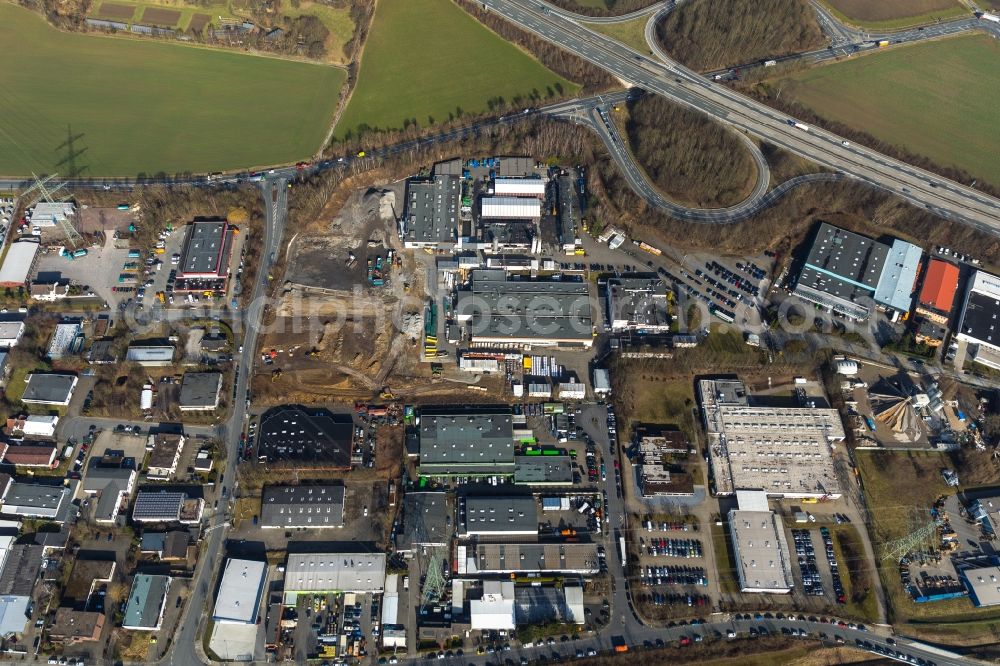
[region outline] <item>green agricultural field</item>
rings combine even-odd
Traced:
[[[774,84],[781,86],[783,93],[827,118],[862,130],[881,140],[902,146],[944,165],[959,167],[984,180],[1000,185],[1000,135],[995,131],[997,112],[1000,107],[1000,42],[984,35],[970,35],[890,50],[800,72]]]
[[[0,175],[25,175],[31,172],[71,172],[64,143],[72,132],[76,167],[81,176],[130,175],[161,172],[209,171],[297,161],[316,152],[323,140],[346,75],[336,68],[181,45],[56,31],[35,13],[12,5],[0,4],[0,44],[4,45],[4,66],[0,71],[0,95],[4,112],[0,116]]]
[[[449,0],[380,0],[363,53],[357,86],[337,128],[336,137],[344,138],[364,128],[391,129],[414,123],[425,127],[463,113],[479,113],[488,109],[490,101],[500,98],[508,102],[520,97],[528,104],[532,95],[542,99],[576,92],[579,87],[548,70],[534,59],[494,34]]]
[[[821,0],[826,7],[839,19],[845,23],[870,29],[890,30],[966,16],[971,13],[961,0]]]
[[[591,29],[617,40],[641,53],[648,53],[650,50],[645,38],[645,27],[649,17],[643,16],[638,18],[618,23],[587,23],[586,26]]]

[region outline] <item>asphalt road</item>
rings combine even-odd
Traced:
[[[916,663],[916,657],[939,666],[963,666],[986,663],[901,637],[890,638],[882,632],[855,629],[817,621],[767,618],[745,620],[719,614],[708,618],[706,624],[665,627],[638,626],[622,629],[615,627],[595,636],[584,636],[577,640],[561,641],[561,637],[556,637],[554,646],[547,644],[525,649],[512,646],[511,650],[491,655],[466,654],[459,657],[440,659],[419,658],[414,661],[421,666],[428,666],[433,663],[449,666],[501,666],[509,661],[516,664],[523,657],[531,662],[538,662],[542,657],[551,662],[555,654],[563,661],[575,659],[581,650],[585,655],[590,648],[600,652],[612,652],[612,638],[625,634],[632,651],[644,647],[653,647],[663,644],[669,645],[684,636],[693,639],[695,635],[711,639],[728,640],[728,631],[734,631],[745,639],[751,628],[765,628],[769,634],[786,635],[782,630],[803,630],[813,639],[820,638],[821,633],[826,635],[824,642],[830,645],[844,645],[867,651],[874,655],[887,656],[902,663]],[[915,661],[910,662],[899,654],[913,656]],[[787,634],[789,642],[796,640]],[[863,646],[866,640],[872,648]]]
[[[232,412],[228,421],[222,426],[220,434],[228,449],[224,475],[231,482],[236,479],[236,466],[238,462],[238,446],[248,408],[248,402],[245,398],[252,369],[263,309],[267,298],[268,276],[278,252],[287,216],[287,182],[282,176],[261,182],[265,200],[264,247],[258,279],[254,286],[252,303],[243,320],[243,342],[238,355],[238,368]],[[174,643],[159,664],[174,666],[189,666],[203,662],[197,647],[197,632],[206,611],[206,602],[213,587],[214,573],[219,570],[224,542],[229,522],[228,508],[216,516],[217,522],[211,527],[194,575],[191,591],[174,637]],[[230,495],[235,496],[235,487]]]
[[[855,144],[846,144],[844,139],[824,130],[813,128],[804,130],[789,124],[795,121],[767,106],[710,81],[674,62],[659,63],[609,38],[594,32],[553,11],[549,5],[539,0],[485,0],[484,4],[510,21],[601,67],[622,80],[675,101],[831,169],[893,193],[946,219],[966,223],[993,234],[1000,234],[1000,201],[988,195]]]
[[[820,173],[803,175],[789,179],[769,191],[770,171],[765,158],[757,146],[739,131],[735,135],[745,142],[754,160],[757,171],[757,178],[754,189],[745,200],[731,207],[714,209],[689,208],[670,201],[648,179],[644,171],[635,161],[625,141],[620,135],[614,122],[609,121],[608,109],[620,100],[616,96],[613,100],[605,99],[594,105],[592,97],[575,107],[569,106],[549,113],[554,116],[569,119],[587,126],[597,133],[618,165],[631,188],[652,206],[662,209],[679,219],[718,224],[726,224],[745,219],[768,207],[789,191],[801,185],[816,182],[829,182],[843,179],[842,175],[834,173]]]

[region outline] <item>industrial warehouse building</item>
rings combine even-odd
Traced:
[[[794,585],[789,551],[780,518],[768,508],[766,492],[760,491],[750,491],[738,490],[737,495],[738,509],[729,510],[728,522],[741,592],[781,594],[788,594]]]
[[[862,320],[868,317],[874,304],[873,298],[888,254],[888,247],[869,238],[823,223],[819,228],[805,263],[800,272],[793,291],[795,295],[852,319]]]
[[[260,418],[257,448],[258,458],[262,463],[294,465],[299,468],[310,467],[345,471],[351,469],[351,448],[353,432],[353,422],[350,415],[334,414],[328,410],[294,406],[272,408]]]
[[[351,592],[358,593],[382,593],[385,580],[386,553],[310,553],[308,554],[289,554],[286,566],[284,585],[285,605],[294,605],[296,597],[301,594]]]
[[[26,285],[32,276],[37,264],[40,246],[38,242],[33,240],[20,240],[9,245],[7,252],[0,267],[0,287],[9,287],[14,288]]]
[[[887,310],[901,315],[909,313],[913,302],[913,296],[916,288],[917,274],[919,270],[923,253],[920,247],[898,239],[894,239],[886,257],[874,296],[875,302]]]
[[[236,230],[225,221],[195,221],[188,225],[186,237],[177,271],[177,279],[175,283],[175,291],[225,291],[228,279],[230,258]]]
[[[460,223],[459,217],[462,191],[462,185],[459,177],[448,175],[436,175],[428,180],[414,179],[407,182],[406,210],[400,222],[400,234],[406,248],[427,248],[443,250],[454,249],[457,243]]]
[[[488,220],[494,219],[513,220],[538,220],[541,216],[541,202],[538,198],[528,197],[495,196],[497,197],[485,197],[481,199],[481,219]]]
[[[454,530],[452,525],[454,510],[448,492],[408,492],[404,494],[402,518],[403,530],[397,537],[396,548],[398,552],[410,554],[420,547],[444,547],[449,544]]]
[[[528,178],[498,177],[494,179],[493,188],[493,194],[499,197],[531,197],[544,198],[546,187],[546,181],[538,177]]]
[[[957,340],[967,343],[966,359],[982,364],[995,369],[1000,369],[1000,306],[1000,278],[983,271],[976,271],[969,284],[957,328]]]
[[[217,623],[254,625],[256,622],[267,573],[267,562],[230,558],[226,562],[214,608],[212,618]]]
[[[494,345],[532,347],[560,346],[589,348],[593,345],[594,329],[590,295],[587,283],[565,280],[509,280],[504,270],[477,270],[472,272],[471,289],[458,291],[455,312],[456,320],[469,326],[471,346]]]
[[[486,496],[482,497],[464,497],[459,500],[458,519],[458,537],[463,538],[491,536],[537,536],[539,524],[536,499],[531,496],[503,497]]]
[[[324,484],[318,485],[284,486],[266,486],[263,492],[261,510],[261,527],[286,529],[299,528],[317,529],[322,528],[339,528],[344,526],[344,500],[345,490],[344,485]]]
[[[638,330],[649,332],[670,332],[670,320],[668,300],[668,289],[661,279],[653,277],[630,278],[610,278],[607,284],[607,313],[609,326],[613,331]]]
[[[459,574],[472,576],[479,575],[534,573],[569,573],[585,575],[597,574],[600,570],[600,562],[596,543],[515,544],[479,543],[471,545],[458,547],[457,565]]]
[[[739,489],[762,489],[768,496],[791,498],[838,498],[841,494],[841,487],[833,465],[832,443],[845,440],[845,432],[837,410],[807,405],[796,407],[754,406],[745,385],[737,379],[699,380],[698,389],[704,423],[709,442],[709,459],[716,494],[731,495]]]
[[[468,476],[511,475],[514,471],[514,438],[512,417],[509,411],[434,413],[424,409],[420,415],[419,434],[419,471],[421,476]]]

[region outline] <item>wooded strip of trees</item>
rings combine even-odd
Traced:
[[[603,7],[595,7],[581,4],[574,0],[548,0],[552,4],[572,12],[587,16],[602,17],[619,16],[643,9],[660,1],[661,0],[604,0]]]
[[[626,130],[634,155],[655,185],[671,199],[679,203],[700,207],[726,207],[739,203],[747,196],[756,177],[756,167],[748,150],[742,141],[729,130],[702,114],[677,105],[658,95],[645,95],[630,102]]]
[[[827,42],[816,20],[814,12],[806,0],[687,0],[678,4],[657,27],[657,38],[662,47],[674,58],[695,70],[710,71],[746,63],[823,47]]]

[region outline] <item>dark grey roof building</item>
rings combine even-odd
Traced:
[[[409,492],[404,495],[402,529],[397,538],[396,547],[399,552],[412,552],[416,547],[431,546],[443,547],[449,544],[453,531],[453,516],[454,510],[448,494],[444,492]]]
[[[861,235],[823,223],[819,228],[815,239],[793,290],[795,295],[850,318],[861,320],[869,316],[874,306],[874,297],[890,248],[886,245]]]
[[[480,413],[456,413],[434,414],[422,413],[419,427],[420,445],[420,458],[419,469],[421,476],[511,475],[514,470],[514,447],[512,418],[510,412]]]
[[[336,415],[325,409],[309,409],[298,406],[273,408],[261,417],[258,438],[257,450],[259,459],[271,463],[293,463],[300,467],[308,463],[315,467],[349,470],[351,466],[351,449],[354,425],[351,415]]]
[[[451,249],[455,247],[458,236],[462,188],[460,179],[452,175],[436,175],[429,179],[412,179],[407,184],[406,209],[401,224],[401,234],[406,248],[420,248]]]
[[[344,500],[345,490],[343,485],[323,484],[325,485],[268,486],[263,490],[261,513],[261,527],[286,529],[295,528],[338,528],[344,526]]]
[[[515,456],[514,483],[519,485],[536,486],[571,486],[574,480],[573,463],[570,457],[565,455],[555,456],[537,456],[519,455]]]
[[[178,407],[183,411],[214,410],[218,407],[221,393],[222,379],[222,374],[217,372],[189,372],[184,374],[179,399]]]

